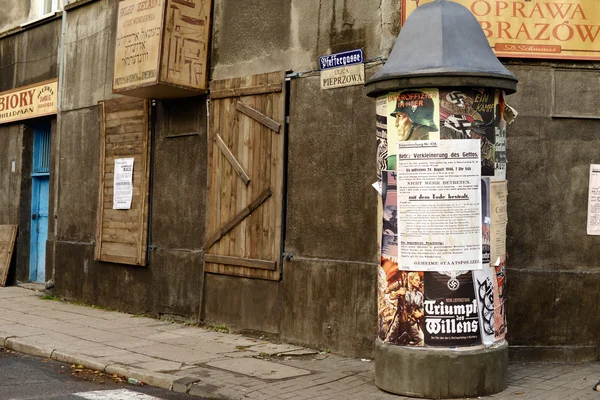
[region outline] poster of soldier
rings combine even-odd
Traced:
[[[392,170],[396,170],[396,146],[398,142],[424,140],[437,140],[440,138],[439,131],[439,94],[437,89],[420,89],[416,90],[408,90],[390,93],[385,97],[387,106],[387,134],[388,162],[387,169]]]

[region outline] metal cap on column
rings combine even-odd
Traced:
[[[500,244],[493,248],[498,259],[490,263],[492,243],[481,238],[493,226],[498,237],[505,236],[506,225],[489,223],[490,195],[484,195],[484,187],[492,182],[506,189],[506,131],[504,95],[516,92],[518,80],[496,57],[477,19],[466,7],[453,2],[437,0],[418,6],[407,18],[387,62],[366,84],[368,97],[376,97],[378,174],[381,178],[384,234],[382,238],[381,265],[379,269],[378,334],[375,345],[375,382],[382,390],[413,397],[436,398],[457,398],[481,396],[497,393],[505,389],[508,381],[508,345],[505,339],[506,323],[504,288],[505,250]],[[448,205],[464,212],[467,207],[452,200],[437,208],[428,185],[444,194],[437,194],[439,200],[465,188],[451,182],[469,182],[468,186],[475,189],[466,197],[472,199],[468,213],[456,212],[458,223],[449,216]],[[467,168],[461,167],[460,154],[476,154],[479,158]],[[463,226],[481,230],[463,241]],[[466,262],[472,265],[447,271],[449,258],[463,266]],[[460,308],[467,304],[476,304],[474,317]],[[505,190],[497,190],[495,196],[506,204]],[[451,149],[436,154],[433,149]],[[465,328],[465,317],[473,324]],[[470,251],[457,252],[462,245]],[[468,146],[472,152],[458,152]],[[418,202],[417,198],[428,199],[428,203]],[[480,273],[486,276],[480,281]]]
[[[368,96],[375,97],[381,93],[399,89],[435,87],[477,87],[502,89],[508,94],[515,93],[518,80],[498,59],[493,52],[485,35],[474,15],[462,5],[444,0],[437,1],[419,6],[410,16],[404,24],[389,58],[381,70],[367,81]]]

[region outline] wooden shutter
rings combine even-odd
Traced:
[[[284,151],[285,85],[285,72],[277,72],[246,77],[215,81],[211,83],[210,127],[208,137],[207,234],[205,258],[205,272],[274,280],[279,280],[282,232]]]
[[[6,285],[6,281],[8,274],[12,257],[15,242],[17,231],[17,225],[0,225],[0,287],[4,287]]]
[[[95,259],[102,261],[138,265],[146,265],[148,220],[149,156],[149,107],[148,100],[123,97],[99,102],[100,131],[99,190]],[[113,210],[114,159],[134,157],[133,174],[133,198],[130,210]]]

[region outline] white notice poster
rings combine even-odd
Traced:
[[[600,164],[591,164],[590,169],[589,187],[588,208],[587,235],[600,235]]]
[[[399,269],[418,271],[453,271],[482,269],[482,234],[480,141],[476,139],[461,139],[457,140],[409,141],[397,142],[397,179],[399,246]]]
[[[119,159],[115,159],[114,174],[113,208],[114,209],[119,209],[124,210],[131,209],[131,205],[133,194],[133,168],[134,158],[123,158]]]

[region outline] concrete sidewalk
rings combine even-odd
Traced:
[[[370,360],[348,358],[291,345],[270,343],[262,340],[153,319],[41,299],[42,293],[18,287],[0,288],[0,346],[24,353],[53,359],[139,380],[147,384],[212,399],[405,399],[380,391],[374,384],[374,363]],[[501,399],[600,399],[600,393],[591,389],[600,379],[600,363],[578,365],[570,364],[536,364],[510,364],[510,387],[502,393],[488,398]]]

